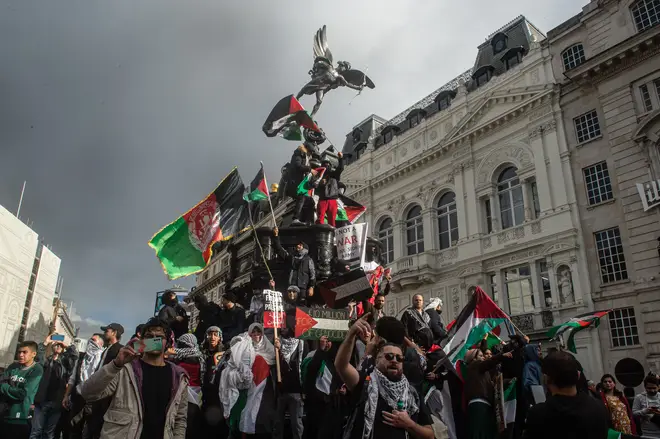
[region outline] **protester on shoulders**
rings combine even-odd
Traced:
[[[6,410],[0,424],[0,428],[5,437],[15,439],[28,439],[30,434],[31,410],[43,373],[43,366],[35,361],[38,349],[37,343],[33,341],[26,341],[18,344],[17,361],[13,363],[5,370],[0,378],[0,402],[6,405]]]

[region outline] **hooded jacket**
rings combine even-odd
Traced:
[[[294,152],[287,167],[287,174],[286,195],[296,198],[297,187],[306,175],[311,169],[309,161],[310,157],[307,150],[304,145],[300,145]]]
[[[173,332],[176,340],[182,335],[188,332],[188,317],[184,308],[175,300],[165,304],[165,306],[159,311],[158,318],[167,324]],[[180,322],[175,319],[180,316],[184,320]]]
[[[86,401],[91,402],[109,397],[112,401],[104,417],[104,422],[101,434],[101,439],[139,439],[141,435],[143,426],[142,367],[140,359],[118,368],[113,361],[103,367],[83,384],[81,394]],[[167,410],[163,439],[185,439],[188,407],[187,396],[188,378],[185,372],[177,366],[170,363],[173,376],[172,381],[171,397]]]
[[[289,285],[295,285],[300,289],[302,297],[306,297],[306,293],[308,288],[315,286],[316,280],[316,274],[314,262],[309,255],[309,249],[305,243],[301,252],[290,253],[281,246],[279,236],[275,236],[273,240],[274,247],[279,257],[287,260],[291,265],[291,269],[289,277]]]
[[[538,346],[531,344],[527,344],[524,348],[523,354],[525,361],[523,368],[522,376],[523,384],[525,391],[531,393],[531,386],[541,385],[542,381],[542,373],[539,355],[538,354]]]
[[[339,158],[338,168],[332,170],[326,169],[323,178],[316,189],[315,194],[318,195],[320,200],[325,200],[338,199],[340,194],[339,185],[339,181],[344,168],[343,158]]]
[[[604,405],[597,400],[584,393],[578,393],[575,397],[559,395],[550,396],[545,402],[533,406],[528,412],[524,430],[523,439],[603,439],[607,437],[609,425],[609,417]]]

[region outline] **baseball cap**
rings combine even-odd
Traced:
[[[123,326],[117,323],[112,323],[110,324],[99,328],[103,331],[106,331],[107,329],[111,329],[117,332],[117,335],[120,336],[124,333],[124,329]]]

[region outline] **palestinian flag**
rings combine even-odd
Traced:
[[[362,215],[366,211],[366,207],[365,207],[353,200],[343,195],[340,195],[337,201],[337,212],[336,221],[347,221],[352,224],[356,222]],[[326,216],[326,223],[327,221],[327,214]]]
[[[318,182],[322,179],[325,172],[325,168],[323,167],[315,168],[316,174],[314,177],[311,172],[304,178],[298,186],[297,191],[297,195],[314,196],[314,189]]]
[[[608,429],[608,434],[606,439],[632,439],[639,438],[639,436],[637,436],[621,433],[612,429]]]
[[[230,411],[229,424],[232,431],[238,430],[243,433],[250,434],[257,434],[266,433],[272,430],[272,426],[274,421],[276,402],[272,380],[269,380],[270,376],[270,367],[263,357],[257,355],[252,366],[253,382],[251,386],[246,390],[241,390],[237,401]]]
[[[249,202],[255,202],[268,199],[269,197],[269,190],[268,188],[264,170],[262,164],[259,171],[251,183],[244,196],[244,199]]]
[[[607,311],[593,312],[583,314],[575,317],[567,322],[552,328],[548,331],[547,336],[552,340],[564,335],[566,332],[570,331],[566,344],[567,348],[573,353],[577,353],[574,338],[576,333],[591,326],[598,327],[600,323],[600,319],[612,310]]]
[[[211,258],[213,243],[226,240],[246,229],[249,220],[247,207],[243,199],[244,185],[235,167],[222,181],[216,189],[203,200],[179,218],[156,233],[148,243],[155,251],[167,276],[171,280],[197,273],[206,267]]]
[[[319,132],[321,131],[310,115],[293,95],[289,95],[279,101],[271,111],[262,128],[267,137],[274,137],[279,135],[288,140],[293,140],[300,141],[304,139],[300,128],[307,128]]]
[[[317,390],[326,395],[330,395],[331,385],[333,377],[332,373],[323,359],[315,381],[315,386]],[[301,365],[301,375],[303,384],[306,380],[309,366],[316,351],[311,351],[303,361]]]
[[[504,404],[503,402],[504,422],[505,426],[511,424],[515,423],[516,413],[517,400],[516,385],[516,379],[514,378],[509,384],[507,388],[503,391],[503,396]]]
[[[349,318],[347,310],[319,309],[313,309],[301,307],[296,307],[294,311],[276,313],[272,311],[264,311],[264,328],[282,328],[287,327],[294,333],[294,337],[305,340],[318,340],[321,336],[325,336],[331,341],[343,341],[348,333],[349,325]]]
[[[463,360],[468,350],[473,346],[479,343],[490,332],[495,328],[508,321],[510,319],[481,288],[478,286],[470,301],[463,309],[449,331],[448,336],[449,340],[443,349],[453,364],[459,360]]]

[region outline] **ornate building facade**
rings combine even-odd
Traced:
[[[598,310],[614,309],[599,329],[605,370],[618,375],[660,370],[660,262],[657,243],[660,238],[658,182],[660,171],[660,3],[652,0],[593,0],[578,14],[548,33],[556,81],[561,84],[560,105],[563,111],[563,121],[580,214],[584,246],[588,260],[584,279]],[[578,345],[585,346],[588,340],[578,340]]]
[[[593,308],[587,259],[580,227],[578,199],[573,185],[574,177],[560,104],[560,88],[553,72],[553,60],[546,36],[523,17],[519,17],[488,37],[478,49],[474,67],[388,121],[374,115],[358,125],[347,136],[343,151],[352,158],[342,177],[349,195],[368,207],[366,217],[374,236],[381,241],[387,263],[392,267],[396,291],[388,297],[387,310],[393,316],[409,306],[413,294],[443,298],[445,323],[457,316],[477,284],[491,295],[522,331],[534,339],[544,339],[547,328]],[[590,377],[602,373],[598,332],[589,331],[590,343],[581,345],[578,356]]]

